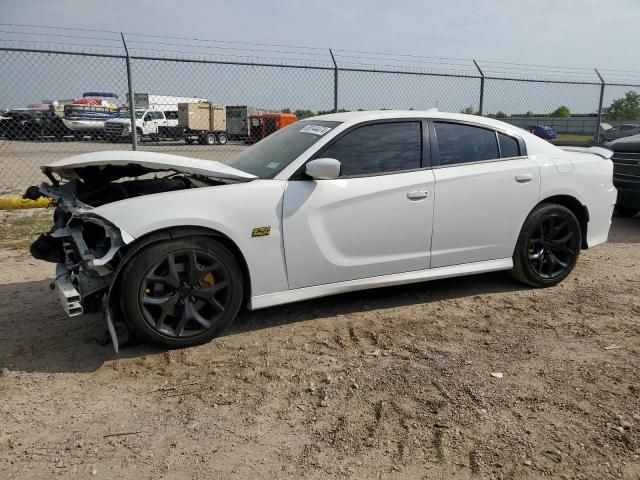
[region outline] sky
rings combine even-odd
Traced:
[[[402,55],[461,58],[529,64],[522,70],[535,75],[538,65],[633,70],[638,73],[608,73],[635,77],[640,83],[640,56],[632,51],[640,21],[640,0],[395,0],[254,1],[173,0],[0,0],[0,23],[76,27],[193,38],[396,53],[402,61]],[[204,96],[228,104],[247,103],[265,107],[327,109],[332,107],[332,72],[290,72],[204,67],[170,64],[139,64],[133,68],[138,91]],[[380,76],[344,73],[340,78],[340,107],[349,108],[425,108],[434,106],[455,111],[470,105],[478,109],[478,80]],[[117,67],[109,60],[96,60],[91,70],[72,59],[12,59],[13,63],[0,72],[0,82],[22,93],[0,99],[1,106],[22,102],[27,98],[67,98],[82,89],[97,90],[104,88],[120,92],[126,88],[122,73],[103,74]],[[488,81],[485,103],[485,112],[547,112],[566,102],[576,112],[594,112],[597,108],[599,86],[551,87]],[[605,104],[625,93],[625,87],[607,89]],[[596,82],[594,71],[581,72]],[[173,48],[155,44],[157,51]],[[347,61],[349,53],[338,53]],[[328,62],[328,57],[311,50]],[[11,26],[0,26],[0,30],[10,30]],[[40,84],[34,78],[47,78]]]
[[[410,52],[414,54],[515,61],[525,63],[626,69],[633,57],[624,48],[635,40],[640,19],[640,0],[469,0],[322,0],[318,1],[280,0],[265,1],[173,0],[0,0],[0,17],[2,22],[72,26],[122,31],[144,31],[148,33],[206,38],[390,52]]]

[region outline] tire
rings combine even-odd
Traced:
[[[221,133],[217,135],[218,143],[222,145],[223,145],[227,144],[228,140],[228,138],[226,134],[225,133]]]
[[[148,247],[131,259],[124,271],[121,294],[122,308],[129,325],[138,336],[148,342],[165,347],[186,347],[206,343],[218,335],[233,322],[241,306],[243,297],[243,275],[237,261],[227,248],[209,237],[192,237],[188,239],[163,241]]]
[[[136,129],[136,143],[140,143],[142,141],[143,137],[143,133],[141,129]]]
[[[204,135],[205,143],[208,145],[215,145],[217,140],[215,134],[211,133]]]
[[[605,139],[603,136],[604,135],[599,135],[598,138],[598,143],[602,144],[605,143],[606,140]]]
[[[525,221],[518,238],[513,256],[514,269],[510,272],[514,278],[524,283],[537,287],[547,287],[556,285],[566,278],[574,268],[577,261],[582,243],[582,234],[579,222],[573,213],[565,207],[557,204],[542,204],[534,209],[529,215]]]
[[[635,216],[640,210],[639,210],[635,208],[618,205],[616,205],[614,210],[614,214],[619,217],[628,218]]]

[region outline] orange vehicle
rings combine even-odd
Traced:
[[[277,130],[297,121],[296,115],[291,113],[262,113],[258,114],[253,114],[249,116],[250,129],[249,136],[249,142],[254,143],[264,138]]]

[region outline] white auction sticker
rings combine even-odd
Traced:
[[[300,132],[305,133],[309,133],[321,136],[325,134],[329,131],[331,130],[331,128],[318,125],[307,125],[300,130]]]

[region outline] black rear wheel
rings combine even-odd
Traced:
[[[129,323],[139,336],[149,342],[170,347],[183,347],[204,343],[215,337],[234,320],[240,308],[243,296],[243,286],[242,273],[233,255],[221,244],[207,237],[197,237],[189,239],[167,241],[152,245],[133,258],[124,272],[122,290],[123,310]]]
[[[550,204],[543,204],[536,208],[527,218],[519,236],[513,256],[514,266],[511,274],[517,279],[528,284],[540,287],[556,285],[569,275],[575,265],[580,252],[582,241],[581,229],[578,220],[570,210],[560,205]]]

